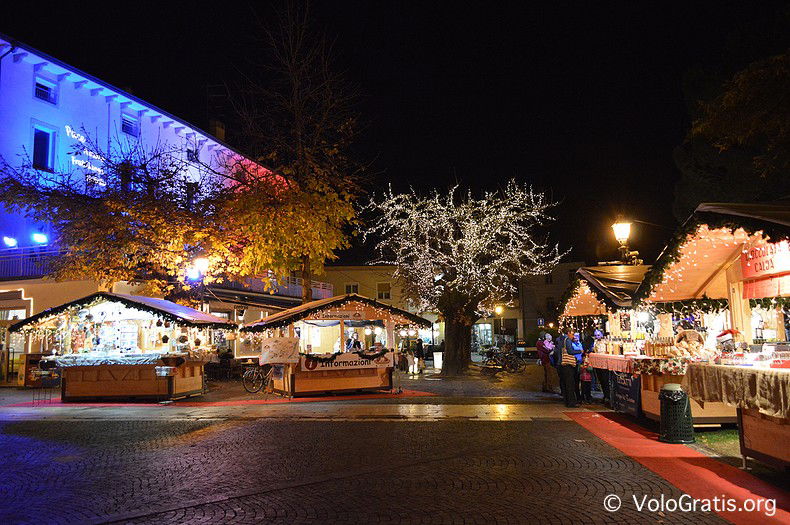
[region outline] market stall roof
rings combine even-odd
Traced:
[[[427,327],[431,327],[431,322],[407,311],[397,308],[354,293],[314,301],[280,312],[258,321],[250,323],[242,327],[242,331],[254,332],[283,327],[324,311],[333,309],[353,303],[361,304],[375,309],[390,316],[397,318],[399,323],[407,323]]]
[[[774,243],[790,239],[790,202],[786,200],[767,203],[702,203],[671,239],[635,293],[634,300],[658,303],[699,299],[725,299],[728,294],[724,273],[745,249],[770,241]]]
[[[10,327],[10,332],[19,331],[34,324],[47,321],[53,317],[72,310],[78,310],[106,302],[112,302],[121,304],[126,307],[154,314],[180,325],[235,330],[237,325],[219,317],[190,308],[167,300],[149,297],[108,292],[98,292],[87,296],[43,311],[16,323]]]
[[[629,308],[632,304],[632,297],[650,266],[646,265],[606,265],[602,266],[581,267],[577,272],[577,277],[571,284],[561,300],[559,306],[559,310],[562,316],[574,316],[605,315],[607,311],[622,308]]]

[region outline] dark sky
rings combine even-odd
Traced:
[[[335,41],[338,63],[364,95],[359,108],[367,124],[358,148],[365,158],[375,159],[376,187],[391,181],[398,190],[412,185],[421,190],[444,188],[455,182],[478,189],[492,188],[513,176],[549,191],[561,202],[553,235],[565,247],[573,247],[572,259],[611,260],[617,255],[609,226],[618,212],[665,227],[635,225],[634,247],[653,260],[677,223],[672,215],[673,186],[680,175],[672,159],[673,148],[682,142],[690,123],[684,80],[694,70],[727,76],[752,61],[785,50],[790,45],[787,2],[550,2],[401,2],[333,0],[314,4],[315,22]],[[268,20],[269,7],[263,2],[175,2],[98,4],[94,9],[88,2],[49,4],[45,10],[35,3],[12,2],[3,7],[0,30],[120,87],[129,87],[137,95],[202,127],[207,122],[206,85],[223,82],[256,61],[256,18]]]

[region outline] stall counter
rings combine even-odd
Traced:
[[[314,358],[304,354],[299,355],[299,362],[283,367],[282,372],[274,375],[274,389],[282,393],[289,393],[295,396],[325,393],[346,392],[362,390],[376,390],[391,389],[393,385],[392,378],[394,366],[394,352],[390,351],[373,359],[354,353],[340,353],[330,357],[318,356]]]
[[[90,400],[126,398],[168,400],[203,394],[204,390],[204,369],[205,361],[184,355],[139,354],[135,355],[108,357],[68,355],[52,358],[61,370],[61,399],[65,402]]]
[[[790,467],[790,447],[786,446],[790,438],[790,369],[778,369],[749,366],[715,365],[696,363],[689,366],[688,373],[684,379],[684,388],[694,400],[706,405],[710,403],[724,403],[732,407],[737,407],[741,453],[745,463],[748,456],[770,464],[785,468]]]

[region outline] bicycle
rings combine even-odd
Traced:
[[[250,393],[256,393],[264,389],[264,393],[271,393],[273,390],[273,375],[274,367],[270,365],[266,365],[262,366],[256,366],[248,367],[244,372],[242,376],[242,384],[246,391]],[[264,371],[267,367],[269,369]]]

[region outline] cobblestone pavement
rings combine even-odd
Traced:
[[[434,523],[721,523],[711,514],[639,514],[630,500],[631,494],[654,496],[680,496],[679,490],[570,421],[537,417],[529,421],[303,421],[299,420],[151,421],[59,421],[35,420],[0,423],[0,523]],[[608,514],[602,506],[605,495],[613,493],[624,497],[621,511]]]

